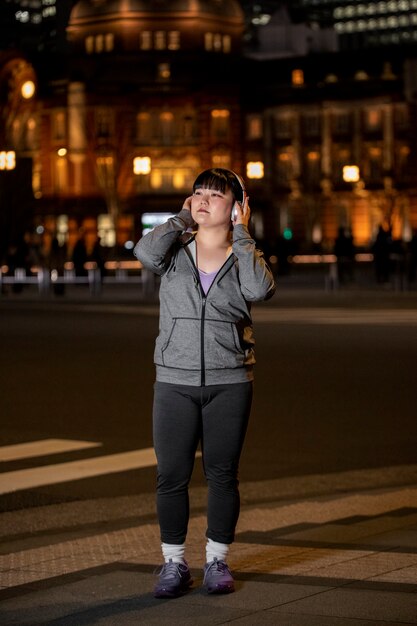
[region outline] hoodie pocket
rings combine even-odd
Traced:
[[[200,351],[200,320],[189,318],[174,318],[170,332],[166,342],[161,348],[161,364],[167,367],[190,370],[197,370],[201,368]]]
[[[241,347],[236,326],[233,322],[227,322],[206,320],[205,329],[205,363],[207,369],[224,369],[240,367],[244,365],[245,355]]]

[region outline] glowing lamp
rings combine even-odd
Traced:
[[[145,175],[151,173],[151,158],[146,156],[147,157],[135,157],[133,161],[133,171],[135,175]]]
[[[23,83],[23,84],[21,88],[21,94],[24,99],[31,99],[35,93],[35,85],[33,81],[32,80],[28,80]]]
[[[355,165],[347,165],[343,167],[343,179],[345,182],[354,183],[358,182],[360,179],[360,174],[359,167]]]
[[[264,163],[259,161],[260,162],[248,162],[246,166],[246,173],[248,178],[253,179],[260,179],[264,177]]]
[[[16,165],[16,153],[13,151],[0,151],[0,170],[11,170],[15,169]]]

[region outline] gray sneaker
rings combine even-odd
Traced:
[[[214,558],[214,560],[206,564],[204,568],[204,574],[203,585],[207,592],[212,593],[222,594],[234,592],[235,589],[234,584],[234,580],[229,569],[229,568],[225,562]]]
[[[158,573],[158,580],[154,588],[154,598],[174,598],[179,596],[186,592],[193,583],[188,565],[187,563],[174,563],[171,558],[169,562],[164,564],[160,569]]]

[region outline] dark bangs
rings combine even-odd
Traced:
[[[213,189],[222,193],[226,193],[227,190],[230,189],[235,200],[242,202],[243,200],[243,193],[242,188],[238,180],[232,171],[222,168],[212,168],[201,172],[193,184],[193,192],[200,188]]]

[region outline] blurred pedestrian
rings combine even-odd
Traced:
[[[339,227],[338,231],[338,235],[335,241],[334,252],[337,260],[338,280],[340,284],[353,281],[353,270],[355,251],[352,234],[349,228],[343,227]]]
[[[415,229],[411,240],[408,246],[408,279],[410,283],[414,283],[416,279],[417,269],[417,229]]]
[[[87,270],[85,267],[87,260],[87,251],[84,231],[81,229],[77,240],[73,249],[72,256],[72,260],[74,267],[75,275],[78,277],[83,277],[87,276]]]
[[[145,267],[161,276],[160,297],[160,330],[155,349],[156,377],[153,416],[154,442],[158,465],[157,504],[164,561],[154,591],[155,597],[175,597],[187,590],[192,583],[190,571],[184,557],[189,514],[188,489],[197,447],[201,440],[203,464],[208,486],[207,541],[203,583],[207,593],[228,593],[234,591],[234,581],[226,562],[229,546],[233,541],[239,510],[238,467],[251,407],[254,354],[254,342],[249,302],[266,299],[274,293],[274,279],[248,230],[250,211],[242,179],[229,170],[215,168],[201,173],[194,183],[192,196],[187,198],[178,214],[143,237],[135,247],[135,254]]]
[[[387,283],[389,280],[390,258],[390,250],[392,239],[390,230],[387,230],[380,224],[375,241],[372,247],[372,251],[374,256],[374,261],[376,276],[377,283]]]

